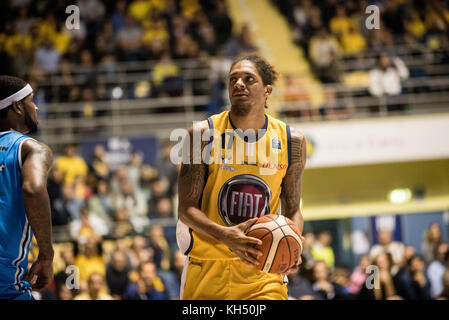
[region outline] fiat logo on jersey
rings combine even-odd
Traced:
[[[223,220],[229,225],[235,225],[255,217],[260,217],[269,213],[269,204],[271,197],[271,192],[268,186],[263,180],[256,176],[247,174],[243,174],[234,177],[225,182],[219,193],[218,209]]]

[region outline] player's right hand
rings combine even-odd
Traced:
[[[53,279],[53,265],[52,267],[53,259],[43,259],[38,257],[38,258],[32,265],[30,269],[24,278],[24,281],[28,281],[32,286],[33,290],[38,290],[43,288],[50,283]]]
[[[256,247],[262,244],[262,240],[252,237],[246,236],[247,231],[259,218],[253,218],[234,226],[226,227],[223,230],[224,233],[221,241],[229,247],[231,251],[235,253],[243,262],[250,265],[257,266],[260,262],[254,257],[258,257],[262,255],[262,251]]]

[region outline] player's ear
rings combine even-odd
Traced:
[[[20,101],[14,101],[12,104],[12,108],[11,108],[13,112],[14,112],[18,115],[22,115],[24,111],[24,107],[22,102]]]
[[[268,97],[272,92],[272,85],[266,85],[265,88],[265,96]]]

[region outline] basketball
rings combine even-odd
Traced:
[[[302,244],[299,231],[293,221],[281,215],[275,215],[271,214],[260,217],[248,230],[247,235],[261,240],[262,244],[260,248],[263,254],[258,258],[259,262],[258,268],[263,271],[270,273],[282,274],[294,265],[302,251]]]

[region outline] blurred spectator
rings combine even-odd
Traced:
[[[377,66],[369,72],[370,80],[369,92],[375,97],[383,99],[388,111],[399,111],[404,110],[404,105],[401,100],[402,86],[401,81],[409,77],[409,70],[401,59],[397,57],[391,57],[384,53],[381,53],[379,57]]]
[[[81,289],[87,280],[93,272],[97,272],[104,276],[106,268],[105,262],[103,258],[102,245],[101,239],[95,235],[91,235],[87,238],[85,235],[81,235],[75,248],[75,264],[79,269],[80,281]]]
[[[298,268],[294,268],[290,270],[287,275],[288,277],[288,284],[287,284],[289,299],[292,300],[322,300],[321,296],[313,290],[311,285],[307,279],[301,275]]]
[[[125,0],[118,0],[115,4],[115,10],[112,14],[111,16],[111,20],[113,25],[114,32],[117,33],[124,27],[125,23],[126,10],[127,6],[127,1]]]
[[[447,266],[449,262],[449,244],[445,243],[441,243],[435,247],[435,251],[436,259],[429,264],[427,271],[427,276],[430,282],[430,288],[432,298],[437,298],[441,294],[443,290],[443,275]]]
[[[109,291],[113,298],[118,300],[122,298],[129,283],[129,268],[126,255],[123,251],[117,250],[111,254],[111,260],[108,264],[106,268],[106,280]]]
[[[143,193],[135,189],[129,180],[126,179],[120,182],[120,191],[114,195],[112,201],[116,209],[126,208],[128,213],[130,222],[132,223],[134,228],[137,232],[141,232],[146,225],[147,221],[144,219],[147,215],[148,210],[147,201]]]
[[[158,270],[158,274],[162,281],[166,290],[167,295],[169,300],[179,300],[180,296],[180,287],[182,275],[185,265],[187,258],[180,250],[176,250],[173,256],[173,261],[171,264],[171,270]]]
[[[441,228],[438,223],[432,223],[429,227],[425,234],[425,238],[422,243],[421,247],[421,251],[427,264],[430,263],[436,259],[436,248],[443,242]]]
[[[359,293],[358,298],[362,300],[382,300],[403,299],[397,295],[396,290],[391,272],[391,269],[393,265],[393,261],[392,257],[390,253],[380,252],[373,260],[375,265],[378,267],[378,274],[375,274],[374,282],[370,282],[374,287],[370,289],[365,285],[361,289]]]
[[[128,171],[128,175],[130,183],[133,185],[134,190],[138,190],[140,193],[142,190],[140,186],[140,181],[142,166],[143,158],[143,154],[138,152],[135,152],[131,154],[130,158],[130,162],[128,166],[127,165]]]
[[[334,88],[328,86],[325,90],[325,102],[320,106],[319,111],[322,117],[327,120],[334,120],[345,119],[354,111],[350,108],[348,108],[337,99],[337,94]]]
[[[321,27],[316,35],[311,38],[309,48],[309,56],[311,60],[312,66],[317,76],[321,81],[327,83],[339,81],[338,60],[342,51],[337,39],[332,35],[330,35],[325,27]]]
[[[216,8],[214,13],[211,19],[212,24],[214,28],[216,36],[216,43],[221,44],[226,43],[228,39],[232,36],[232,29],[233,23],[227,12],[226,1],[222,0],[216,1]]]
[[[399,265],[403,262],[404,252],[405,247],[403,243],[397,241],[393,241],[393,235],[391,230],[384,229],[378,231],[378,236],[379,244],[374,245],[370,250],[369,255],[371,260],[373,260],[377,257],[379,253],[384,252],[390,253],[393,259],[393,263]]]
[[[319,295],[323,300],[342,300],[347,298],[342,287],[338,284],[329,280],[329,273],[327,265],[325,261],[318,260],[315,264],[313,270],[313,282],[312,287],[315,293]]]
[[[65,282],[59,282],[61,283],[56,283],[56,299],[59,300],[73,300],[73,291],[69,288],[66,286]]]
[[[210,68],[209,76],[209,80],[211,84],[211,90],[210,94],[211,100],[210,104],[208,106],[208,111],[210,115],[218,113],[223,107],[226,103],[226,99],[229,99],[223,94],[223,90],[227,87],[227,76],[229,71],[232,64],[232,60],[227,57],[224,48],[219,48],[216,55],[210,58],[209,68]]]
[[[179,67],[171,59],[170,55],[166,52],[162,57],[156,64],[154,67],[152,77],[152,81],[154,85],[154,90],[158,96],[178,96],[182,95],[182,80],[180,77]]]
[[[87,292],[82,293],[76,296],[75,296],[74,300],[113,300],[112,296],[106,293],[106,288],[103,274],[96,272],[92,272],[89,276],[87,282]]]
[[[364,37],[351,25],[346,33],[342,34],[341,38],[341,42],[343,50],[346,56],[347,55],[354,55],[358,54],[362,52],[366,49],[366,41]]]
[[[110,224],[114,213],[114,209],[112,203],[111,197],[109,191],[109,186],[107,182],[103,180],[99,180],[97,184],[96,191],[93,196],[89,199],[88,204],[89,210],[93,212],[97,216],[107,224]]]
[[[441,300],[449,300],[449,268],[447,268],[444,272],[442,279],[443,279],[443,289],[441,295],[436,299]]]
[[[339,38],[343,36],[345,34],[349,32],[351,25],[351,20],[347,17],[346,13],[346,9],[344,6],[340,5],[336,7],[336,15],[331,18],[329,24],[330,30],[333,34]]]
[[[164,229],[159,225],[155,225],[151,227],[149,236],[150,242],[150,247],[154,253],[153,260],[155,264],[158,269],[166,270],[170,270],[170,256],[171,254],[169,245],[164,235]]]
[[[129,284],[124,295],[124,300],[163,300],[167,298],[164,291],[164,287],[161,280],[157,276],[157,272],[155,264],[151,262],[145,262],[140,264],[138,269],[139,277],[136,283]]]
[[[410,273],[411,283],[411,290],[407,290],[407,295],[404,295],[404,298],[411,300],[431,300],[430,283],[426,275],[425,271],[425,263],[423,258],[419,255],[415,255],[409,259],[408,264],[408,268]]]
[[[335,258],[333,250],[330,245],[332,242],[332,237],[329,231],[322,231],[318,233],[317,238],[312,248],[311,252],[315,260],[321,260],[325,262],[327,267],[331,270],[333,270],[335,262]]]
[[[163,197],[157,201],[156,211],[155,214],[149,216],[151,217],[164,218],[173,218],[174,216],[172,202],[171,198],[167,197]]]
[[[98,180],[107,180],[109,179],[111,174],[109,166],[106,160],[106,151],[104,146],[102,145],[96,145],[94,148],[93,156],[91,162],[89,166],[89,171],[93,172],[93,173]]]
[[[305,269],[310,270],[312,269],[315,262],[315,259],[312,252],[315,241],[315,235],[311,232],[306,232],[304,235],[305,241],[304,239],[302,254],[302,265]]]
[[[152,261],[153,259],[154,253],[151,248],[147,248],[147,245],[145,237],[139,235],[132,238],[132,244],[130,249],[127,253],[132,269],[137,269],[139,265],[143,262]]]
[[[352,273],[350,277],[350,283],[348,289],[349,294],[357,295],[360,291],[363,285],[364,285],[368,275],[367,273],[367,269],[370,264],[370,260],[368,255],[364,255],[360,257],[359,264]]]
[[[117,38],[118,46],[120,50],[120,54],[123,61],[136,61],[141,59],[142,51],[141,52],[142,46],[143,34],[142,29],[136,22],[132,16],[127,15],[125,18],[125,24],[120,30],[117,34]]]
[[[255,51],[257,51],[257,48],[253,42],[251,35],[251,32],[248,25],[246,24],[241,27],[239,34],[229,39],[225,46],[226,50],[227,57],[234,57]]]
[[[47,38],[42,41],[42,45],[36,50],[35,55],[36,62],[38,66],[43,72],[48,73],[53,73],[57,71],[59,67],[60,54],[54,47],[54,42],[49,38]]]
[[[304,90],[303,86],[299,85],[296,79],[290,74],[286,74],[284,80],[285,78],[284,93],[284,101],[288,104],[285,113],[288,117],[301,117],[308,118],[312,116],[310,108],[310,98],[308,93]]]
[[[70,221],[80,219],[80,212],[83,202],[76,199],[74,190],[73,185],[69,184],[63,184],[61,194],[59,198],[53,199],[51,203],[52,211],[52,224],[56,226],[62,225],[67,225]]]
[[[75,176],[79,175],[86,176],[88,171],[88,168],[83,158],[80,157],[77,153],[77,148],[71,144],[67,144],[64,149],[64,155],[60,156],[56,161],[56,167],[63,173],[64,177],[64,182],[67,184],[74,184]]]
[[[109,232],[108,220],[103,220],[98,216],[94,213],[91,213],[89,207],[85,206],[86,207],[81,208],[81,215],[80,219],[75,220],[70,223],[70,233],[72,238],[77,240],[84,237],[87,238],[93,235],[106,236]]]

